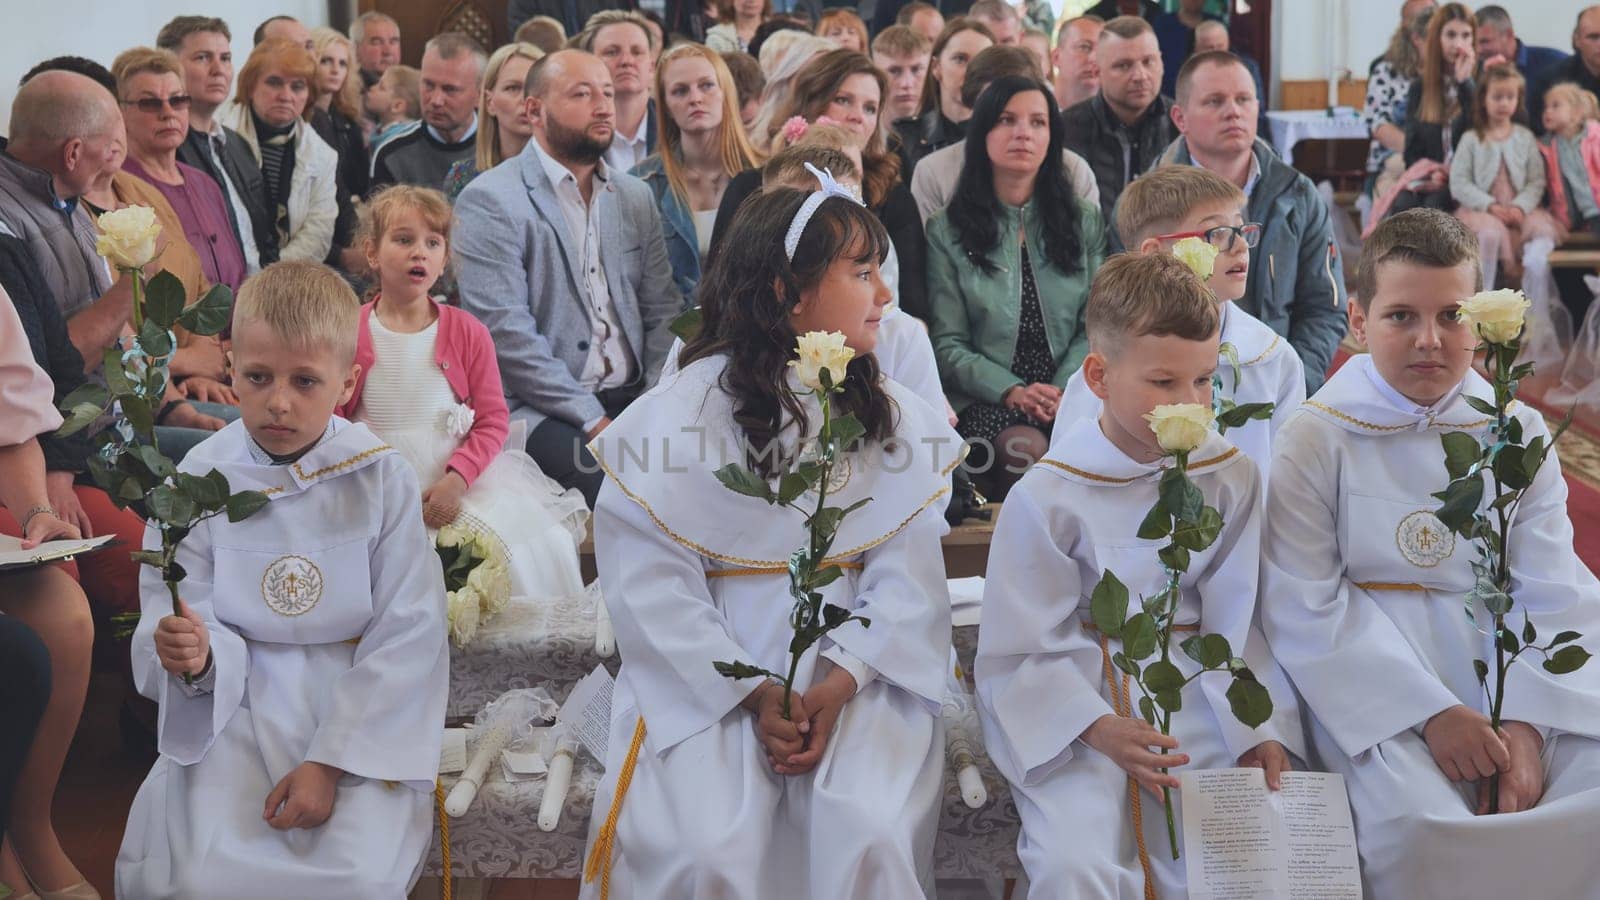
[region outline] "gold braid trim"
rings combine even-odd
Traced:
[[[1123,485],[1131,483],[1144,476],[1124,477],[1114,477],[1088,471],[1048,458],[1041,458],[1036,464],[1048,465],[1085,479],[1110,484]],[[1235,447],[1231,447],[1227,450],[1213,457],[1190,463],[1186,470],[1191,472],[1203,468],[1219,464],[1231,458],[1241,452]]]
[[[309,473],[305,472],[297,462],[291,465],[292,470],[302,481],[310,481],[320,477],[355,465],[379,453],[393,449],[390,445],[381,445],[369,449],[340,462],[316,470]],[[262,493],[269,496],[284,492],[284,488],[279,485],[262,490]]]
[[[735,577],[763,576],[784,575],[788,573],[787,567],[765,567],[761,568],[705,569],[705,577],[709,579]],[[823,567],[834,566],[847,570],[864,570],[864,563],[858,561],[854,562],[842,562],[835,559],[824,560]]]
[[[1329,405],[1313,400],[1307,400],[1306,405],[1320,410],[1342,421],[1373,431],[1383,433],[1391,433],[1415,429],[1416,423],[1392,426],[1379,425],[1355,418]],[[1474,430],[1489,424],[1492,420],[1487,417],[1473,422],[1463,423],[1433,422],[1428,425],[1429,429]],[[1508,414],[1515,407],[1514,403],[1512,408],[1508,408]]]
[[[609,882],[612,869],[618,822],[624,799],[629,787],[637,764],[637,760],[646,732],[645,719],[638,717],[630,745],[619,773],[611,805],[604,822],[598,832],[585,865],[584,883],[592,883],[598,874],[600,881],[600,900],[609,900]]]
[[[1369,591],[1416,592],[1426,592],[1430,589],[1420,584],[1414,583],[1388,582],[1354,582],[1352,586]]]
[[[787,560],[763,560],[739,557],[714,551],[672,530],[643,497],[633,492],[617,475],[603,458],[596,456],[597,462],[625,496],[642,508],[660,531],[676,543],[702,556],[742,567],[787,571]],[[914,519],[931,505],[949,493],[951,487],[947,484],[931,495],[891,530],[880,536],[855,547],[836,554],[833,559],[850,558],[894,538]],[[942,470],[941,477],[947,477],[962,460],[964,453]]]
[[[1268,358],[1277,348],[1282,341],[1281,337],[1275,334],[1273,340],[1263,352],[1254,358],[1240,363],[1241,367],[1245,367],[1258,364]]]
[[[448,815],[445,810],[445,793],[441,782],[436,781],[434,796],[440,836],[441,858],[441,900],[452,900],[451,843],[450,839]]]

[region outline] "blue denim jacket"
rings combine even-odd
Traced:
[[[659,154],[652,154],[630,172],[645,182],[653,191],[660,214],[664,239],[675,285],[683,297],[687,306],[695,306],[694,292],[701,275],[701,262],[692,214],[671,188]]]

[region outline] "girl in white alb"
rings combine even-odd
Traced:
[[[362,309],[356,361],[361,370],[354,392],[339,413],[366,424],[411,463],[423,488],[423,515],[430,530],[455,522],[494,535],[507,551],[513,596],[532,598],[565,596],[583,590],[576,549],[583,537],[587,511],[578,492],[564,491],[512,442],[508,445],[509,418],[492,340],[486,328],[466,311],[435,303],[426,293],[443,270],[447,254],[451,211],[441,193],[400,185],[380,193],[369,206],[368,260],[379,277],[380,293]]]

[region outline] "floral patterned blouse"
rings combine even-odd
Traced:
[[[1387,59],[1381,59],[1372,68],[1369,74],[1364,108],[1361,117],[1371,134],[1382,124],[1388,123],[1403,129],[1407,118],[1407,99],[1412,79],[1398,72]],[[1367,169],[1368,173],[1377,173],[1381,168],[1384,161],[1392,152],[1374,138],[1370,145]]]

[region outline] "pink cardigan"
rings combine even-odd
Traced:
[[[502,450],[509,431],[509,416],[494,346],[489,331],[480,321],[464,310],[434,303],[439,316],[434,358],[458,401],[474,409],[475,414],[471,428],[447,464],[447,468],[458,473],[469,487]],[[375,358],[369,323],[369,318],[377,302],[376,298],[362,307],[355,362],[362,367],[350,399],[336,411],[349,418],[359,406],[364,385]]]
[[[1550,143],[1540,142],[1539,146],[1546,162],[1550,213],[1564,226],[1571,221],[1567,189],[1560,170],[1559,153],[1552,137]],[[1586,124],[1580,143],[1580,150],[1590,187],[1597,201],[1600,202],[1600,122],[1591,121]]]

